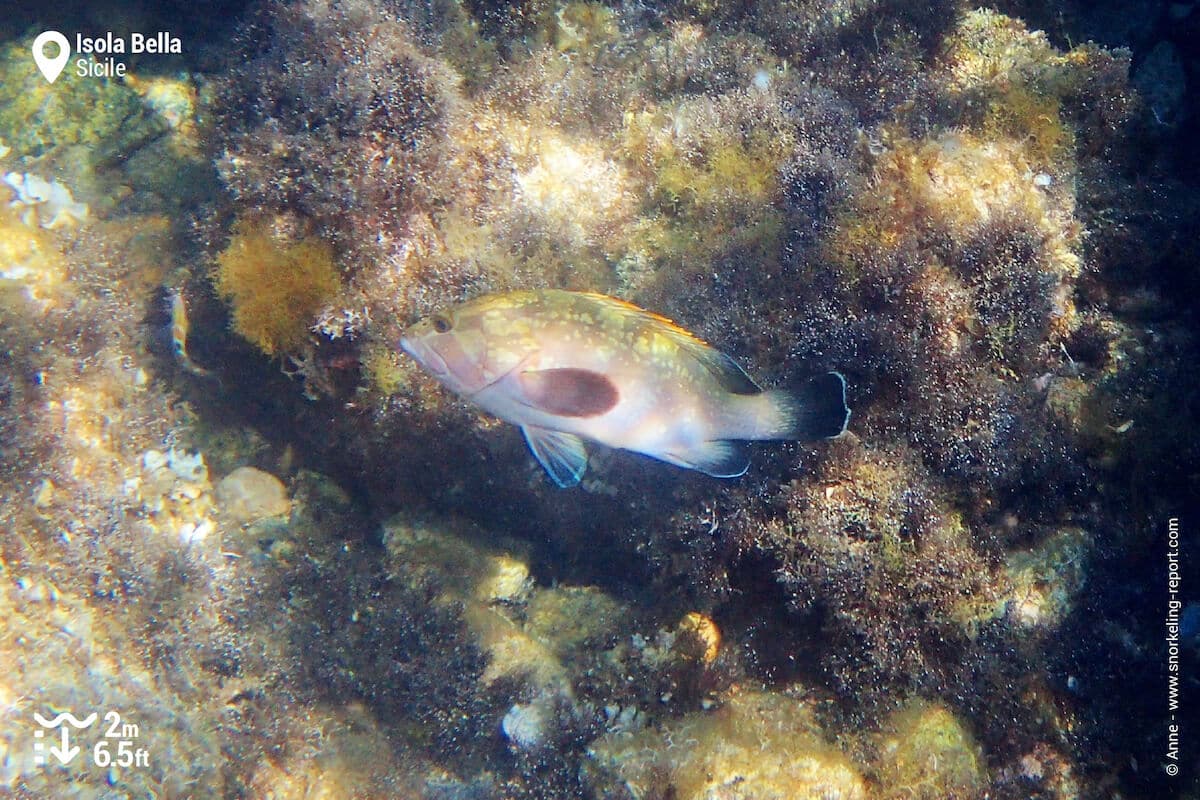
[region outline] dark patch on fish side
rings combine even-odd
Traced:
[[[600,415],[612,409],[618,402],[619,394],[614,384],[604,375],[591,371],[573,368],[521,372],[519,380],[527,404],[545,412],[561,416],[574,417],[587,417]]]

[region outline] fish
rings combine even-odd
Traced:
[[[598,293],[545,289],[493,293],[441,310],[406,328],[398,345],[437,381],[491,415],[519,427],[533,455],[558,487],[575,487],[585,473],[588,459],[585,440],[630,451],[719,478],[736,478],[749,468],[748,440],[814,440],[841,435],[850,421],[845,379],[838,371],[816,376],[796,392],[761,388],[733,359],[670,320],[620,299]]]
[[[209,371],[195,363],[191,358],[187,349],[187,344],[190,328],[186,301],[182,289],[173,287],[167,289],[167,301],[170,318],[170,335],[173,354],[186,371],[199,376],[209,376]]]

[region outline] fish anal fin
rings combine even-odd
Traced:
[[[553,369],[523,371],[517,377],[526,404],[547,413],[568,417],[588,417],[600,415],[610,410],[617,404],[619,397],[618,389],[607,376],[597,372],[575,368],[557,368]]]
[[[749,466],[749,454],[745,444],[735,440],[709,440],[697,444],[683,451],[674,451],[661,455],[661,459],[686,468],[693,469],[717,478],[734,478],[745,474]]]
[[[569,488],[578,484],[586,470],[587,462],[587,453],[582,439],[576,435],[530,425],[525,425],[521,430],[532,453],[554,482],[561,488]]]

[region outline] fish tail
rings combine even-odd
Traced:
[[[851,415],[846,402],[846,381],[839,372],[829,372],[810,379],[796,390],[767,390],[756,396],[756,439],[785,440],[811,440],[834,437],[845,431]]]

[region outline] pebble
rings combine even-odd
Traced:
[[[223,478],[216,486],[216,496],[219,507],[224,514],[240,523],[248,524],[265,518],[289,514],[291,506],[285,487],[279,479],[269,473],[253,467],[242,466]]]

